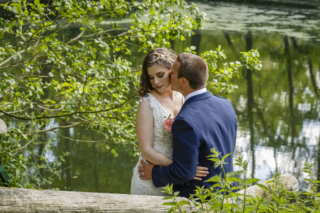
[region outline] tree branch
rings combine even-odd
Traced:
[[[36,44],[33,46],[26,49],[20,51],[15,54],[20,54],[25,52],[29,50],[30,49],[31,49],[37,45],[39,41],[39,39]],[[14,56],[11,56],[5,60],[4,61],[0,63],[0,67],[4,64],[5,64],[10,61],[13,57]]]
[[[127,30],[129,29],[125,28],[122,28],[120,29],[110,29],[96,33],[84,36],[81,37],[85,38],[90,37],[92,36],[101,34],[112,31]]]
[[[118,108],[124,105],[129,101],[137,95],[135,95],[131,96],[131,97],[121,104],[114,107],[112,107],[108,109],[93,111],[88,111],[78,112],[76,111],[72,113],[62,115],[50,116],[45,116],[37,117],[33,118],[23,117],[16,116],[2,110],[0,110],[0,112],[1,112],[6,115],[10,117],[11,117],[22,120],[36,120],[48,118],[58,118],[65,117],[80,113],[83,114],[97,113],[110,111],[114,109]]]

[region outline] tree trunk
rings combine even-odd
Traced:
[[[7,132],[7,127],[5,123],[1,118],[0,121],[0,134],[6,132]]]
[[[2,181],[6,187],[7,185],[8,187],[8,178],[9,178],[7,174],[3,165],[2,164],[1,155],[0,157],[0,181]],[[7,126],[5,122],[1,119],[0,120],[0,134],[7,132]]]
[[[161,204],[165,202],[170,202],[170,200],[163,200],[163,196],[149,196],[135,195],[119,194],[97,193],[62,191],[36,190],[13,188],[4,188],[0,187],[0,211],[8,213],[29,212],[27,213],[54,212],[132,212],[167,212],[170,208],[170,206],[165,206]],[[284,187],[294,191],[298,190],[298,180],[292,175],[282,175],[282,182],[284,183]],[[247,189],[247,194],[260,197],[264,195],[264,191],[255,185]],[[188,206],[186,210],[189,212],[196,211],[195,207]],[[266,181],[261,184],[270,185]],[[179,198],[180,201],[186,198]]]

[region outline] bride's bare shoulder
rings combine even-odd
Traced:
[[[155,97],[158,95],[156,91],[154,89],[152,90],[147,94],[150,94],[154,96]]]

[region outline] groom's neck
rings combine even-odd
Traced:
[[[194,92],[202,89],[206,87],[196,89],[192,89],[190,86],[189,88],[183,89],[185,90],[181,92],[184,97],[185,97],[190,94]]]

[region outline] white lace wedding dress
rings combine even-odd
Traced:
[[[164,122],[169,116],[169,115],[160,103],[156,99],[152,94],[148,93],[148,96],[140,99],[138,103],[150,100],[150,106],[153,110],[154,128],[154,149],[155,149],[163,154],[167,157],[172,159],[173,148],[172,147],[172,134],[164,130]],[[140,154],[139,160],[137,164],[133,170],[133,175],[131,183],[131,194],[142,195],[150,195],[167,196],[167,194],[162,193],[163,189],[155,187],[152,180],[142,180],[139,178],[138,167],[140,165],[140,160],[145,160]]]

